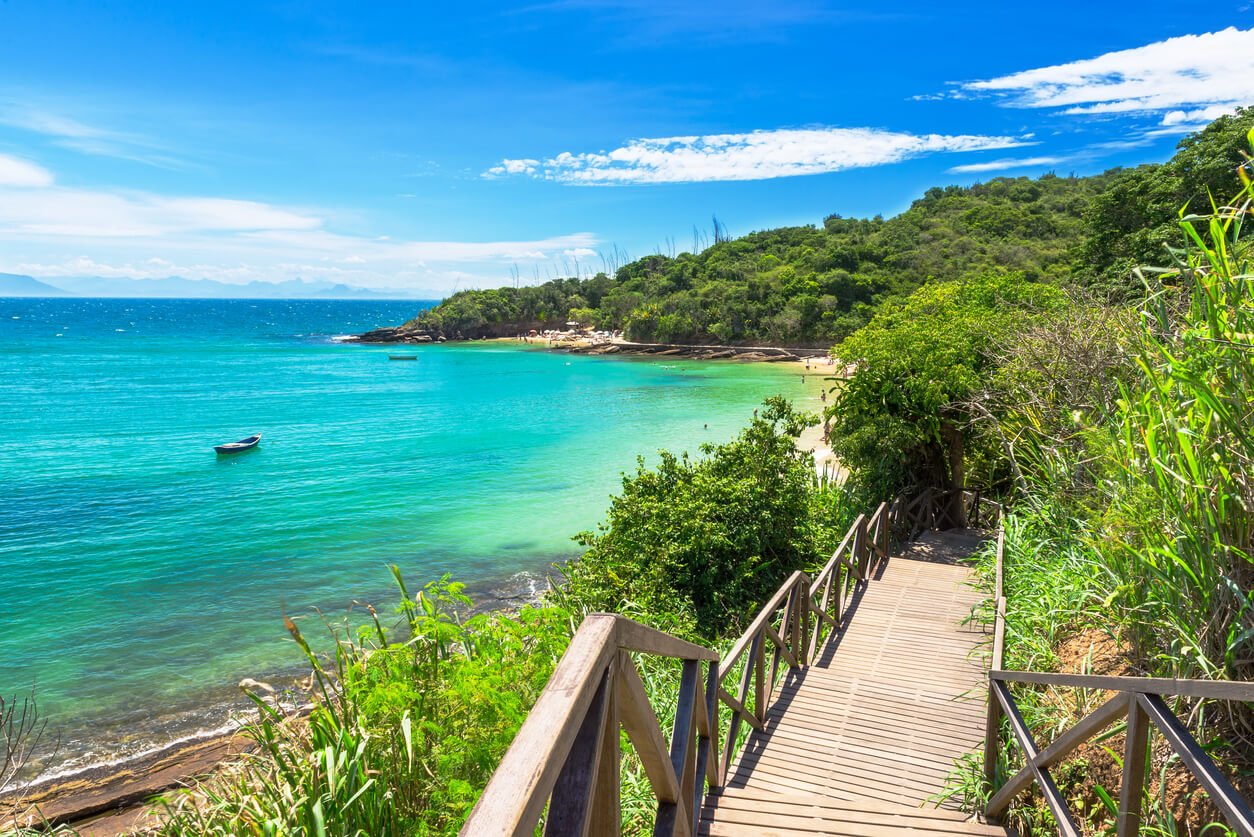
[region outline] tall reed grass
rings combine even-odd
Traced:
[[[1254,286],[1247,221],[1254,198],[1248,163],[1239,170],[1244,188],[1227,204],[1212,203],[1207,214],[1182,214],[1180,225],[1188,244],[1175,253],[1176,267],[1160,274],[1164,286],[1145,307],[1137,347],[1140,379],[1121,393],[1118,419],[1113,427],[1108,476],[1101,487],[1108,504],[1098,545],[1113,576],[1121,581],[1111,601],[1124,613],[1139,651],[1161,675],[1249,680],[1254,674],[1254,368]],[[1242,711],[1233,716],[1243,734],[1254,735],[1254,716]]]

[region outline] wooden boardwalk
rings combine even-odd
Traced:
[[[942,788],[956,760],[980,747],[985,725],[986,656],[976,649],[988,638],[981,627],[962,624],[982,595],[967,585],[969,570],[953,562],[979,545],[979,533],[960,531],[930,532],[887,561],[879,574],[856,595],[839,633],[833,635],[807,668],[790,673],[778,688],[764,731],[753,731],[727,776],[725,787],[708,795],[700,820],[702,835],[878,835],[905,830],[926,834],[1006,834],[1004,829],[970,821],[967,815],[929,802]]]

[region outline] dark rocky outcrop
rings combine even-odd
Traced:
[[[740,346],[653,344],[617,342],[592,345],[562,345],[555,348],[573,353],[598,355],[615,354],[646,355],[662,357],[678,357],[700,360],[729,359],[743,361],[765,362],[796,361],[816,354],[813,350],[772,347],[744,347]]]
[[[404,326],[379,328],[363,334],[347,338],[343,342],[378,343],[427,343],[444,341],[443,337],[424,330],[407,328]]]

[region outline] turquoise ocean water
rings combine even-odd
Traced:
[[[543,577],[550,564],[577,554],[570,535],[595,526],[637,455],[726,439],[745,424],[762,398],[776,393],[817,408],[797,373],[768,365],[595,358],[557,354],[496,343],[415,347],[419,362],[388,361],[389,347],[343,344],[334,337],[407,320],[419,306],[411,302],[0,299],[0,693],[21,695],[34,686],[42,712],[61,741],[60,752],[40,766],[59,771],[129,755],[224,723],[241,679],[291,671],[300,662],[282,626],[282,615],[304,616],[305,631],[318,631],[315,608],[338,618],[356,599],[390,608],[394,598],[386,565],[399,564],[413,588],[448,571],[488,602],[508,596]],[[233,457],[216,457],[211,445],[263,431],[261,447]]]

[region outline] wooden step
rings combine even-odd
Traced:
[[[833,799],[820,794],[796,794],[774,793],[751,789],[726,789],[710,794],[702,813],[699,835],[808,835],[825,834],[867,837],[885,837],[905,831],[922,835],[984,835],[988,837],[1005,837],[1007,833],[1004,828],[975,821],[962,812],[864,800],[846,801]]]
[[[982,595],[969,587],[970,570],[962,565],[941,564],[891,557],[880,578],[870,582],[849,614],[844,630],[816,654],[816,664],[788,676],[772,697],[765,731],[754,731],[728,772],[728,787],[708,795],[698,834],[731,837],[767,835],[831,835],[881,837],[906,831],[927,837],[967,834],[1005,837],[1005,829],[973,820],[969,815],[928,802],[942,791],[957,759],[980,748],[984,732],[986,687],[984,677],[988,637],[982,626],[962,624]]]

